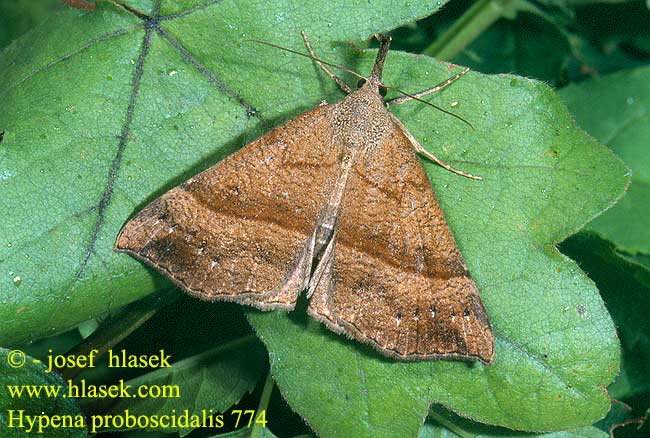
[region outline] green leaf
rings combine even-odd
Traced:
[[[435,50],[443,43],[445,58],[485,73],[513,73],[542,80],[556,86],[565,84],[569,81],[579,81],[600,74],[646,65],[650,50],[650,39],[647,33],[647,24],[650,19],[650,12],[643,2],[612,3],[582,2],[591,4],[579,7],[564,1],[549,1],[543,5],[525,0],[484,0],[475,2],[472,7],[466,10],[458,7],[458,3],[452,3],[441,13],[418,24],[420,33],[429,35],[432,29],[445,31],[423,52],[435,56]],[[399,35],[416,43],[418,33],[402,30]],[[484,30],[483,26],[500,15],[500,19]],[[423,46],[414,48],[412,43],[409,51],[419,52]],[[465,49],[452,58],[448,58],[448,54]]]
[[[53,0],[32,1],[30,0],[5,0],[0,3],[0,48],[7,46],[11,41],[46,19],[49,10],[62,7],[60,2]]]
[[[268,429],[262,429],[261,433],[257,436],[253,437],[251,433],[251,429],[247,428],[239,428],[237,430],[223,434],[220,434],[209,437],[210,438],[278,438]],[[308,436],[302,435],[304,436],[298,436],[293,438],[311,438],[307,435]]]
[[[94,406],[111,414],[124,416],[126,411],[135,416],[157,416],[172,415],[181,416],[186,409],[190,416],[202,417],[224,412],[239,401],[247,393],[251,392],[262,377],[266,364],[265,350],[252,334],[240,339],[187,358],[173,364],[172,368],[162,368],[142,375],[125,383],[130,386],[133,394],[142,385],[149,387],[154,386],[172,396],[176,390],[180,397],[136,398],[122,398],[108,401],[111,406]],[[191,432],[193,428],[171,427],[161,428],[149,427],[145,430],[158,430],[166,432],[179,432],[181,438]]]
[[[650,80],[650,67],[636,69],[620,72],[566,87],[559,92],[575,116],[578,124],[617,153],[632,168],[632,181],[626,194],[618,204],[589,224],[588,229],[597,232],[607,239],[615,243],[618,250],[634,255],[638,253],[650,255],[650,231],[648,227],[648,219],[650,215],[650,150],[647,145],[650,134],[650,90],[647,85]]]
[[[631,255],[619,252],[618,255],[629,262],[636,265],[644,267],[646,271],[650,271],[650,254],[641,254]]]
[[[650,393],[650,317],[650,273],[640,266],[629,262],[617,254],[615,246],[592,232],[582,232],[564,242],[561,247],[563,252],[580,263],[580,265],[596,283],[617,326],[623,350],[621,373],[609,388],[614,398],[626,400],[644,393]]]
[[[86,421],[80,411],[74,398],[65,397],[67,385],[57,373],[46,373],[45,365],[19,351],[0,348],[0,389],[0,435],[4,438],[20,438],[31,435],[46,438],[78,438],[87,437]],[[39,396],[28,397],[28,390],[23,385],[27,386],[34,385],[33,389],[41,391]],[[45,396],[47,390],[52,390],[51,396]],[[74,426],[81,423],[81,427]],[[16,390],[22,394],[20,397]],[[64,426],[69,423],[68,427]]]
[[[588,5],[593,4],[610,4],[615,5],[632,2],[636,0],[546,0],[545,3],[550,4],[557,4],[565,6],[576,7]]]
[[[272,369],[283,395],[319,435],[334,436],[341,428],[358,437],[377,436],[415,436],[431,401],[441,403],[460,414],[479,421],[524,430],[566,430],[592,424],[608,412],[609,400],[603,389],[617,372],[619,351],[613,325],[593,284],[575,264],[554,250],[555,245],[620,197],[627,180],[625,166],[610,152],[575,127],[567,111],[548,87],[535,81],[509,76],[493,77],[471,74],[435,98],[434,102],[461,114],[475,125],[473,132],[457,122],[432,113],[423,105],[409,104],[396,108],[396,113],[423,144],[463,170],[485,177],[479,183],[456,176],[432,164],[425,163],[442,206],[487,307],[496,336],[495,362],[490,366],[447,361],[404,363],[379,357],[373,351],[333,334],[298,310],[290,314],[249,311],[249,319],[269,349]],[[407,91],[414,91],[449,75],[440,62],[394,53],[387,61],[386,83],[408,85]],[[368,54],[362,71],[368,71],[373,54]]]
[[[605,417],[594,425],[603,431],[610,432],[614,428],[627,424],[635,422],[639,418],[634,415],[631,407],[624,403],[614,399],[612,402],[611,408],[606,417]]]
[[[240,427],[236,430],[225,434],[216,435],[211,438],[276,438],[274,434],[267,428],[267,418],[266,414],[274,384],[273,380],[270,374],[266,378],[265,383],[257,410],[252,412],[252,416],[247,416],[237,417],[238,421],[249,421],[253,424],[245,423],[239,423]],[[309,438],[309,436],[304,436],[301,438]]]
[[[487,29],[462,52],[452,59],[456,63],[467,65],[476,70],[486,73],[514,72],[520,75],[533,77],[554,84],[560,83],[565,79],[567,67],[570,61],[571,49],[569,42],[559,26],[555,25],[543,17],[537,16],[525,10],[520,10],[514,20],[500,20]],[[553,51],[548,51],[548,47],[554,47]]]
[[[418,438],[608,438],[609,434],[593,426],[589,426],[569,431],[564,431],[538,434],[522,433],[500,429],[493,433],[489,431],[475,432],[468,432],[461,429],[458,434],[447,429],[428,422],[423,427],[421,432]]]
[[[12,219],[0,225],[0,270],[22,278],[16,285],[10,276],[2,278],[0,318],[8,327],[0,335],[5,342],[16,342],[58,331],[168,285],[137,262],[112,252],[115,236],[127,218],[156,196],[255,138],[271,124],[278,124],[326,98],[341,98],[335,87],[310,61],[245,41],[256,37],[300,49],[299,29],[306,29],[321,56],[368,73],[374,54],[345,50],[342,41],[361,38],[434,11],[436,6],[422,4],[351,6],[346,2],[296,6],[289,14],[284,3],[214,2],[183,12],[167,2],[163,13],[179,12],[168,20],[146,25],[129,12],[105,6],[93,14],[67,13],[21,39],[0,57],[0,94],[8,109],[0,114],[0,127],[6,131],[0,150],[0,197],[11,201],[0,205],[0,217]],[[269,349],[273,372],[283,396],[320,436],[337,436],[342,429],[351,437],[416,436],[432,400],[477,420],[525,430],[562,430],[591,424],[606,413],[610,403],[604,389],[618,368],[618,346],[612,322],[593,285],[575,264],[555,251],[553,246],[619,198],[627,181],[626,169],[614,155],[577,129],[549,87],[523,78],[469,74],[432,100],[472,121],[474,130],[421,104],[408,103],[394,110],[424,146],[455,166],[484,177],[484,182],[470,181],[426,163],[441,204],[486,305],[496,334],[496,356],[492,366],[446,361],[404,363],[381,358],[367,348],[330,333],[299,310],[290,314],[249,312],[249,319]],[[450,66],[434,60],[395,52],[388,57],[385,82],[415,92],[450,76]]]
[[[5,137],[0,146],[0,253],[0,319],[3,323],[0,344],[19,344],[64,330],[81,322],[102,315],[164,286],[164,282],[130,257],[112,252],[115,236],[128,217],[159,194],[254,139],[270,127],[316,104],[335,89],[316,74],[313,65],[307,60],[249,41],[256,38],[302,49],[300,29],[307,31],[319,52],[334,60],[347,40],[358,40],[435,12],[441,3],[394,4],[387,0],[369,6],[339,0],[328,2],[326,6],[308,3],[288,10],[285,2],[251,1],[239,2],[165,2],[160,12],[148,1],[129,3],[141,13],[164,15],[155,27],[132,11],[102,2],[93,14],[71,9],[58,15],[12,44],[0,56],[0,97],[3,103],[0,125]]]
[[[526,432],[519,432],[481,424],[456,416],[449,412],[441,408],[433,408],[427,420],[421,429],[418,438],[533,438],[607,438],[609,435],[603,431],[593,426],[588,426],[573,430],[548,433],[533,434]]]

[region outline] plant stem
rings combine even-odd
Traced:
[[[472,42],[486,29],[499,19],[510,6],[512,0],[480,0],[472,6],[448,29],[435,41],[424,50],[423,54],[435,57],[444,60],[449,60],[460,52]]]
[[[471,438],[475,437],[475,434],[470,433],[464,430],[454,423],[447,418],[439,414],[433,410],[430,410],[428,417],[430,419],[453,432],[455,434],[462,438]]]
[[[255,415],[260,415],[260,412],[267,409],[269,404],[270,398],[274,387],[274,383],[273,379],[271,375],[271,371],[269,369],[266,379],[263,390],[257,410]],[[264,429],[260,423],[255,422],[251,430],[250,438],[264,438]]]

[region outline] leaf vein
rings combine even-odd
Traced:
[[[82,278],[84,274],[91,256],[94,253],[99,233],[105,221],[105,211],[109,204],[112,197],[114,185],[128,138],[141,79],[144,71],[144,63],[149,51],[153,31],[152,27],[146,27],[142,45],[136,66],[134,72],[131,94],[127,108],[126,116],[119,139],[117,150],[109,169],[108,178],[107,182],[101,197],[97,205],[98,214],[92,232],[90,241],[86,248],[85,254],[80,266],[74,276],[70,289]],[[154,5],[153,17],[155,17],[160,7],[160,0]]]
[[[185,10],[172,14],[161,16],[158,18],[160,21],[165,20],[171,20],[183,17],[191,14],[198,11],[203,10],[217,4],[222,2],[224,0],[213,0],[203,3],[199,4]]]
[[[176,38],[172,34],[161,28],[157,28],[157,33],[171,45],[181,56],[186,62],[192,66],[222,93],[231,98],[245,108],[248,116],[254,116],[263,123],[266,127],[270,127],[270,122],[264,117],[260,113],[253,105],[236,92],[229,87],[212,71],[197,58]]]
[[[144,25],[138,25],[130,28],[122,29],[102,35],[92,39],[85,44],[63,55],[62,55],[46,64],[33,70],[28,74],[7,87],[4,91],[0,93],[0,96],[3,96],[13,89],[37,75],[47,70],[60,63],[68,60],[77,54],[101,42],[124,35],[132,31],[142,29]]]

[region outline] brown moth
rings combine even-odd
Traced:
[[[293,310],[300,293],[305,290],[309,300],[308,313],[334,331],[370,345],[384,355],[403,360],[454,358],[492,362],[494,342],[489,320],[475,284],[468,271],[416,152],[422,153],[451,171],[472,177],[454,169],[424,150],[398,119],[389,112],[383,98],[382,70],[391,38],[378,36],[380,47],[372,72],[354,92],[319,61],[305,38],[311,56],[348,94],[340,103],[324,103],[263,135],[237,152],[154,200],[125,225],[117,238],[116,249],[144,261],[166,275],[189,294],[210,301],[232,301],[265,310]],[[466,70],[434,88],[393,102],[419,97],[445,87],[463,74]]]

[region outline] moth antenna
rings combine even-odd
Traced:
[[[434,104],[424,100],[416,96],[403,91],[395,87],[383,85],[387,88],[398,92],[409,98],[420,102],[430,106],[442,112],[454,117],[459,120],[466,124],[474,131],[474,126],[468,121],[462,117],[450,111],[444,109]]]
[[[369,79],[343,66],[325,61],[315,56],[291,49],[272,43],[256,39],[250,39],[249,42],[255,42],[301,56],[317,61],[325,65],[347,72],[360,79],[366,80]],[[396,91],[411,99],[419,101],[453,117],[454,117],[466,124],[473,130],[474,128],[472,124],[462,117],[450,111],[444,109],[434,104],[421,99],[414,95],[405,92],[400,89],[380,83],[385,87]],[[381,77],[381,70],[383,66],[383,58],[381,63],[376,62],[371,77]],[[390,43],[390,39],[386,38],[388,42],[380,41],[385,47],[385,52],[387,52]]]
[[[342,70],[351,74],[360,79],[366,79],[365,77],[351,70],[337,64],[331,63],[323,60],[315,56],[294,50],[281,46],[271,43],[264,41],[255,39],[247,40],[247,41],[254,42],[262,44],[295,54],[317,61],[325,65]]]
[[[318,61],[315,61],[319,68],[321,68],[331,79],[335,81],[341,90],[342,90],[347,94],[351,94],[352,90],[347,83],[334,74],[329,68]],[[300,32],[306,47],[309,53],[313,57],[317,57],[306,34],[304,30]]]

